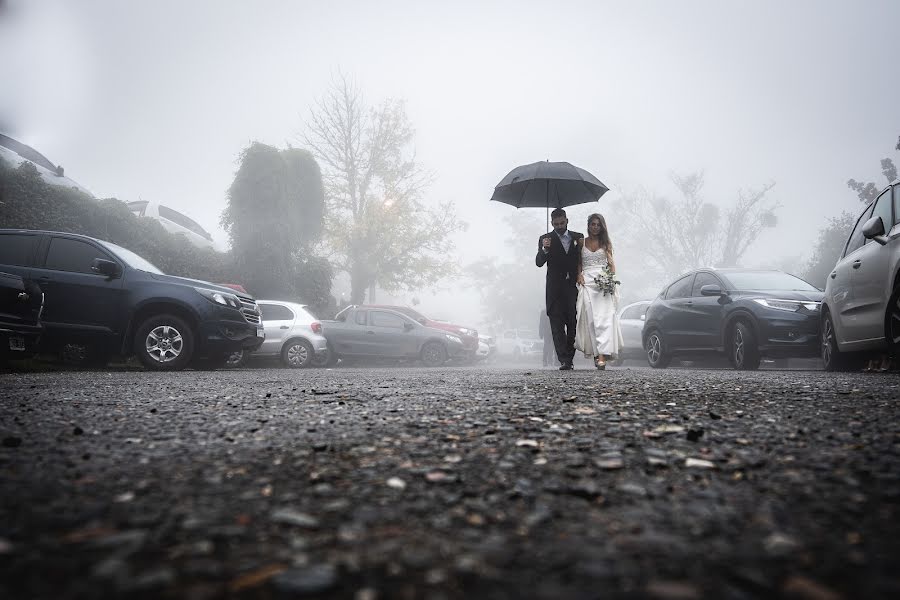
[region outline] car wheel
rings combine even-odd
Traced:
[[[434,367],[442,365],[447,359],[447,353],[443,345],[437,342],[428,342],[423,347],[421,353],[421,359],[425,366]]]
[[[249,361],[250,351],[244,350],[239,350],[226,355],[226,359],[224,365],[227,368],[238,368],[244,366]]]
[[[671,361],[672,357],[666,347],[665,340],[662,334],[659,330],[654,330],[647,336],[646,347],[646,356],[651,367],[656,368],[666,368]]]
[[[757,340],[755,334],[750,326],[743,322],[737,322],[732,330],[730,353],[731,362],[735,369],[742,370],[755,370],[759,367],[761,358],[759,353]]]
[[[295,339],[288,342],[283,346],[281,354],[282,361],[287,367],[294,368],[304,368],[308,367],[312,364],[313,354],[313,349],[311,345],[308,341],[301,339]]]
[[[893,292],[889,300],[885,316],[885,336],[887,343],[889,352],[895,356],[900,352],[900,285]]]
[[[194,332],[187,323],[179,317],[164,314],[148,318],[137,329],[134,344],[134,351],[141,363],[148,369],[170,371],[183,369],[188,365],[194,354]]]
[[[821,346],[821,356],[823,363],[824,369],[831,372],[845,369],[848,363],[846,355],[840,351],[836,339],[836,334],[832,317],[826,310],[822,317]]]

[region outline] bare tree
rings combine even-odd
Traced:
[[[639,256],[648,278],[668,279],[688,269],[704,266],[736,266],[764,229],[776,224],[775,212],[779,205],[766,199],[774,184],[770,183],[749,192],[739,191],[737,201],[723,213],[719,206],[705,200],[702,193],[705,182],[703,172],[698,172],[683,176],[672,174],[671,179],[680,193],[680,199],[672,200],[640,189],[623,195],[615,206],[615,212],[627,231],[626,242],[632,246],[632,254]]]
[[[448,251],[453,249],[449,235],[466,227],[457,219],[453,203],[443,203],[429,209],[422,200],[433,176],[418,165],[411,147],[415,135],[402,101],[389,99],[376,108],[368,108],[361,92],[348,77],[340,74],[312,109],[301,139],[319,160],[323,170],[327,202],[326,231],[335,266],[351,275],[351,303],[362,303],[367,288],[376,284],[387,290],[410,289],[432,283],[456,272]]]

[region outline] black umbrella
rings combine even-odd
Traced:
[[[555,162],[543,161],[517,167],[508,173],[495,188],[491,200],[502,202],[519,208],[526,207],[543,207],[547,209],[549,226],[549,208],[558,208],[596,201],[609,189],[591,173],[567,162]]]

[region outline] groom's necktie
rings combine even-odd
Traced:
[[[566,253],[568,253],[570,246],[571,239],[570,235],[568,231],[564,234],[558,236],[563,246]]]

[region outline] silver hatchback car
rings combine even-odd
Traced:
[[[265,331],[265,341],[253,354],[257,356],[279,356],[286,367],[301,368],[313,365],[315,357],[327,355],[327,342],[322,333],[322,325],[308,310],[305,305],[290,302],[273,300],[257,300]]]
[[[837,370],[850,365],[854,353],[893,351],[900,347],[900,180],[895,180],[861,213],[834,269],[826,280],[825,294],[822,306],[822,358],[826,370]]]

